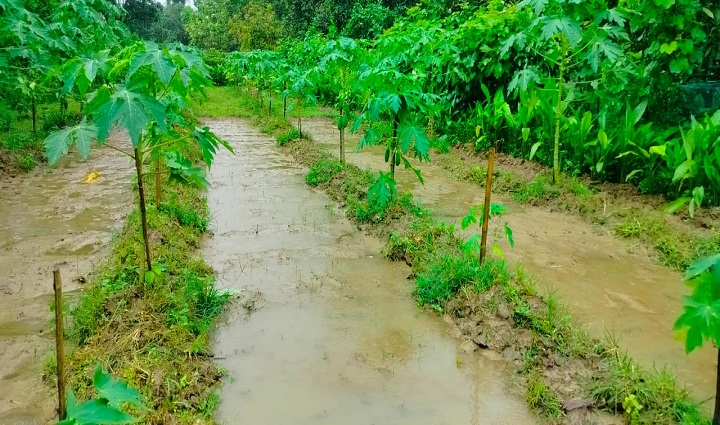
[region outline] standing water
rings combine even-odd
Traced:
[[[50,384],[42,382],[41,375],[44,362],[54,356],[54,328],[50,303],[53,298],[52,271],[55,266],[61,267],[64,291],[68,293],[83,286],[93,268],[106,254],[113,232],[122,226],[124,216],[131,209],[130,180],[132,169],[130,161],[117,152],[106,149],[94,153],[89,162],[81,162],[75,157],[67,158],[54,169],[40,169],[32,174],[0,179],[0,424],[24,425],[49,423],[55,415],[56,393]]]
[[[212,130],[232,144],[236,155],[220,154],[212,168],[209,201],[214,235],[203,252],[218,274],[218,288],[245,293],[243,307],[234,304],[226,322],[215,335],[214,350],[220,365],[227,369],[228,379],[222,390],[218,418],[222,424],[291,424],[531,424],[537,421],[528,411],[524,403],[506,384],[505,364],[480,356],[459,354],[455,347],[461,342],[446,335],[443,321],[418,309],[411,296],[412,283],[406,279],[410,271],[405,265],[386,261],[378,256],[381,242],[356,230],[324,195],[305,186],[302,171],[275,149],[273,140],[255,131],[246,121],[228,119],[207,121]]]

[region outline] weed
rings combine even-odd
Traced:
[[[557,396],[543,381],[540,373],[538,369],[532,369],[527,377],[526,400],[528,404],[531,408],[540,412],[547,417],[553,419],[558,419],[564,416],[561,403]]]
[[[290,129],[292,130],[288,130],[281,133],[277,136],[277,141],[279,146],[283,146],[287,144],[289,141],[301,138],[300,132],[295,129]]]
[[[321,185],[326,185],[331,182],[333,178],[341,173],[343,169],[343,165],[337,160],[325,159],[321,159],[312,166],[305,178],[308,185],[315,187]]]

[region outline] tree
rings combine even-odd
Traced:
[[[280,23],[276,18],[272,5],[268,4],[263,4],[257,1],[253,0],[241,9],[240,13],[234,16],[230,21],[229,32],[238,44],[241,50],[274,49],[276,46],[282,31]]]
[[[124,21],[130,30],[144,40],[150,40],[157,41],[161,40],[160,27],[158,24],[161,20],[163,12],[162,6],[153,0],[123,0],[122,7],[125,11],[125,16]]]
[[[190,39],[183,22],[183,15],[184,11],[187,7],[180,1],[180,2],[168,4],[163,10],[162,19],[162,42],[169,43],[178,42],[186,45],[190,43]]]
[[[197,5],[197,11],[187,10],[185,13],[185,27],[189,36],[192,45],[196,46],[204,50],[213,49],[228,52],[237,49],[237,42],[230,36],[230,18],[235,12],[233,4],[230,0],[201,0]]]
[[[150,242],[148,237],[147,206],[143,181],[148,173],[154,174],[157,188],[162,186],[160,160],[164,159],[170,170],[169,177],[190,182],[205,184],[204,172],[187,158],[190,144],[198,146],[208,168],[219,146],[230,147],[206,128],[196,127],[186,116],[185,104],[193,94],[202,93],[205,86],[210,84],[206,67],[197,52],[184,48],[161,48],[151,42],[138,42],[113,55],[97,55],[92,58],[75,58],[62,66],[58,73],[63,79],[65,91],[75,90],[88,101],[84,117],[79,124],[51,134],[45,141],[46,152],[50,165],[66,154],[71,146],[76,146],[82,158],[87,158],[94,140],[127,155],[134,163],[138,187],[138,202],[141,220],[141,238],[143,250],[139,276],[142,285],[158,272],[153,266]],[[112,145],[107,142],[110,131],[117,126],[127,132],[129,146]],[[145,171],[146,162],[150,159],[155,162],[155,171],[151,173]],[[96,90],[89,92],[88,88],[97,85],[96,80],[104,81]],[[159,201],[154,207],[160,208]]]

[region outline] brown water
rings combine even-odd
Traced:
[[[687,357],[683,345],[674,339],[672,327],[681,309],[681,298],[687,293],[680,274],[661,266],[643,249],[616,238],[606,230],[595,227],[580,218],[567,214],[547,211],[541,208],[520,205],[500,195],[493,195],[493,202],[501,202],[510,210],[502,219],[491,224],[498,233],[504,220],[513,228],[516,245],[513,250],[499,237],[495,238],[509,261],[524,266],[541,286],[557,292],[572,311],[575,319],[587,325],[594,336],[601,337],[608,331],[619,339],[621,347],[647,367],[665,367],[677,374],[679,382],[686,384],[699,401],[710,398],[706,406],[711,407],[715,389],[716,353],[709,345]],[[426,206],[430,208],[440,217],[456,224],[467,214],[471,205],[481,205],[484,201],[484,190],[476,185],[452,179],[446,171],[431,164],[420,164],[426,185],[421,185],[411,171],[397,170],[398,190],[409,190]],[[367,169],[387,171],[383,148],[375,147],[358,152],[354,150],[359,139],[359,135],[349,135],[347,160]],[[316,142],[325,146],[333,153],[338,150],[338,133],[334,121],[326,118],[304,120],[303,128]]]
[[[220,423],[277,424],[529,424],[537,421],[506,383],[505,363],[480,356],[459,354],[456,347],[463,342],[447,336],[444,322],[419,310],[413,300],[406,266],[379,258],[380,241],[358,231],[324,195],[305,186],[303,171],[275,149],[274,140],[256,131],[245,120],[207,120],[209,127],[232,144],[237,155],[219,154],[210,175],[213,186],[209,193],[213,235],[204,250],[204,256],[218,272],[218,287],[245,294],[245,306],[255,309],[249,316],[238,303],[214,337],[214,353],[229,375],[222,389],[218,417]]]
[[[80,281],[87,279],[95,264],[105,256],[114,231],[122,226],[132,198],[129,193],[132,165],[128,159],[109,149],[94,151],[89,162],[81,162],[72,156],[53,169],[40,169],[34,173],[0,179],[0,424],[42,424],[50,422],[55,414],[56,394],[51,387],[41,381],[42,363],[54,353],[54,335],[50,305],[52,297],[52,270],[56,264],[60,266],[65,293],[82,287]],[[84,178],[90,171],[99,171],[100,177],[90,183],[85,183]]]

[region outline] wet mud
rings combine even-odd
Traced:
[[[588,326],[591,335],[602,338],[608,332],[618,339],[620,347],[646,367],[667,368],[701,401],[708,400],[705,405],[711,408],[714,394],[716,353],[709,345],[686,357],[683,343],[676,341],[672,328],[682,306],[682,297],[688,293],[680,274],[658,264],[644,248],[618,239],[605,230],[594,226],[578,217],[537,207],[520,205],[508,198],[493,194],[493,202],[503,203],[508,209],[507,214],[491,223],[491,239],[497,243],[510,263],[523,265],[535,279],[540,287],[557,294],[570,309],[578,322]],[[452,179],[446,171],[432,164],[414,162],[422,171],[426,185],[421,185],[411,171],[397,168],[398,191],[408,190],[440,218],[457,225],[473,205],[484,203],[484,190],[477,185]],[[360,152],[355,151],[360,135],[347,135],[346,159],[350,162],[369,169],[387,171],[382,147],[367,148]],[[315,142],[326,147],[333,153],[338,151],[339,136],[334,121],[328,118],[312,118],[303,121],[303,130],[312,136]],[[504,221],[513,229],[516,246],[511,250],[501,233]]]
[[[251,127],[248,121],[234,119],[206,120],[211,129],[234,145],[236,155],[221,153],[211,169],[209,198],[213,236],[207,241],[202,254],[218,272],[218,287],[238,293],[238,299],[214,337],[214,353],[219,364],[229,373],[222,389],[218,417],[219,423],[306,424],[528,424],[539,423],[511,383],[505,360],[465,353],[460,348],[465,341],[448,336],[446,323],[416,306],[411,294],[413,284],[407,279],[410,271],[405,265],[384,260],[379,254],[382,243],[354,227],[325,195],[304,185],[304,171],[276,149],[274,140]]]
[[[129,159],[110,149],[94,150],[88,162],[82,162],[75,156],[68,157],[55,167],[38,169],[34,173],[0,179],[0,424],[49,424],[55,415],[56,392],[42,380],[43,364],[54,352],[54,326],[50,305],[53,297],[52,270],[58,265],[62,273],[64,293],[68,294],[82,288],[96,264],[106,256],[114,232],[121,228],[131,207],[130,183],[133,168]],[[88,184],[85,176],[94,171],[100,174]]]

